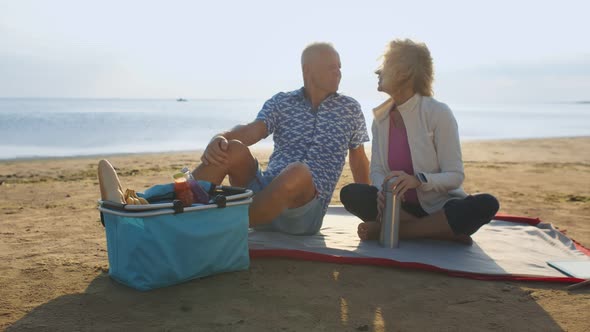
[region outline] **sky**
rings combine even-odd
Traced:
[[[503,103],[564,102],[590,100],[590,25],[588,21],[590,1],[476,1],[333,1],[329,0],[271,1],[254,0],[242,1],[64,1],[0,0],[0,98],[121,98],[256,99],[267,98],[279,91],[293,90],[302,86],[300,55],[305,45],[317,41],[331,42],[340,53],[343,76],[339,91],[359,99],[384,98],[376,89],[375,70],[387,43],[395,38],[408,38],[426,43],[432,54],[435,67],[435,97],[439,100],[462,103]]]

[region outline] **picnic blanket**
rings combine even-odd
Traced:
[[[391,249],[381,247],[377,241],[360,241],[356,233],[359,219],[349,213],[341,206],[330,206],[319,234],[311,236],[295,236],[275,232],[249,231],[249,249],[252,258],[271,257],[281,257],[337,263],[360,264],[388,266],[444,272],[450,275],[491,280],[526,280],[560,282],[578,282],[583,280],[579,277],[570,276],[548,265],[547,261],[578,261],[586,263],[590,258],[590,251],[557,230],[551,224],[541,222],[537,219],[507,216],[498,216],[472,236],[474,245],[469,246],[457,243],[424,239],[420,240],[401,240],[399,248]]]

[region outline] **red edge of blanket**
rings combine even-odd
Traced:
[[[441,273],[445,273],[451,276],[475,279],[480,280],[495,280],[526,281],[569,283],[575,283],[584,281],[584,279],[569,277],[541,277],[510,275],[491,275],[449,270],[426,264],[410,262],[401,262],[393,260],[380,258],[348,257],[316,253],[297,250],[279,249],[250,249],[250,257],[254,259],[257,258],[269,258],[276,257],[297,259],[324,262],[343,264],[348,264],[369,265],[395,267],[410,268]],[[506,215],[496,215],[494,219],[499,220],[520,223],[524,223],[535,226],[542,221],[538,218],[531,218]],[[590,256],[590,250],[577,242],[572,240],[578,250],[589,256]]]

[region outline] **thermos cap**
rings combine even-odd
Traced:
[[[387,182],[384,189],[385,192],[391,192],[392,190],[391,186],[395,181],[397,178],[397,176],[395,176],[393,177],[387,181]]]

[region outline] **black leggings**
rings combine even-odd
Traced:
[[[477,231],[481,226],[490,222],[499,209],[499,202],[495,197],[489,194],[477,194],[461,199],[454,199],[449,201],[444,205],[443,209],[452,230],[456,235],[462,234],[471,235]],[[349,184],[341,189],[340,194],[340,199],[347,211],[348,211],[366,222],[371,221],[375,221],[377,217],[377,200],[378,188],[370,185],[362,184]],[[409,204],[402,202],[401,208],[407,212],[417,217],[423,217],[428,215],[419,204]]]

